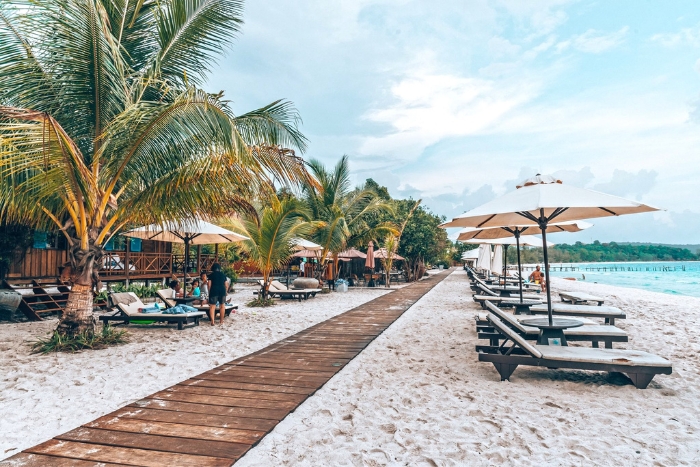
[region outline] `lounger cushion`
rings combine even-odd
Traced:
[[[643,351],[633,350],[591,348],[563,346],[547,346],[537,345],[536,348],[542,355],[543,359],[575,362],[608,364],[632,366],[667,367],[671,366],[671,362],[661,357]]]

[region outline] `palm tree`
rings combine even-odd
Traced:
[[[61,230],[68,240],[73,286],[57,330],[68,335],[94,330],[92,311],[92,289],[97,283],[103,245],[119,231],[132,226],[200,216],[214,216],[249,206],[247,201],[276,182],[309,181],[302,162],[290,148],[305,150],[306,140],[297,128],[298,114],[289,102],[281,101],[236,117],[221,94],[208,94],[200,88],[213,64],[240,28],[243,0],[8,0],[0,4],[0,221]]]
[[[343,156],[330,173],[318,160],[311,160],[308,165],[317,182],[316,186],[309,184],[305,185],[305,200],[311,212],[311,218],[318,221],[312,235],[312,240],[322,246],[320,261],[322,276],[329,260],[335,262],[338,254],[349,247],[367,243],[371,240],[387,234],[396,234],[396,228],[391,223],[381,223],[374,227],[367,224],[372,216],[392,210],[390,204],[378,196],[375,190],[369,188],[351,189],[350,174],[347,156]]]
[[[303,202],[293,197],[287,197],[280,199],[272,193],[267,200],[264,207],[259,207],[256,213],[243,213],[238,221],[233,223],[234,228],[238,225],[238,231],[250,238],[240,243],[248,255],[250,261],[262,272],[263,280],[260,297],[264,300],[268,297],[273,270],[286,266],[294,252],[295,239],[306,236],[311,231],[313,224],[308,221],[309,211]]]

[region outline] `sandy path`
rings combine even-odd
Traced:
[[[198,327],[177,331],[173,325],[168,328],[129,327],[132,342],[126,345],[97,351],[46,356],[30,355],[26,342],[43,336],[56,326],[55,320],[38,323],[0,324],[0,455],[1,459],[101,416],[131,402],[228,361],[255,351],[317,323],[386,293],[385,289],[353,289],[344,294],[321,295],[303,302],[287,301],[267,309],[241,307],[240,311],[227,320],[224,326],[212,328],[207,320]],[[252,288],[242,286],[234,296],[234,301],[242,304],[253,298]]]
[[[647,350],[669,358],[674,364],[673,376],[658,375],[647,390],[638,390],[621,379],[603,373],[518,367],[510,382],[502,382],[491,364],[477,362],[474,315],[482,310],[471,300],[465,272],[459,270],[434,288],[317,393],[280,424],[236,465],[246,466],[293,465],[591,465],[696,465],[700,455],[700,347],[697,336],[700,313],[700,299],[592,284],[555,281],[554,286],[606,295],[609,304],[624,307],[629,318],[619,322],[630,333],[630,343],[616,347]]]

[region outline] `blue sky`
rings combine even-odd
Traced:
[[[303,117],[302,129],[311,142],[306,155],[333,165],[341,155],[348,154],[356,183],[370,177],[387,186],[394,197],[420,197],[431,210],[449,218],[513,189],[516,182],[540,172],[557,174],[564,182],[632,198],[667,210],[660,213],[595,220],[593,228],[579,234],[557,234],[556,242],[601,240],[700,243],[700,208],[697,182],[700,176],[700,7],[698,1],[577,1],[555,0],[521,1],[458,1],[359,0],[341,3],[327,0],[269,1],[247,2],[243,32],[212,75],[207,87],[211,92],[223,89],[239,114],[283,97],[294,102]]]

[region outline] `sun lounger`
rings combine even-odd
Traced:
[[[156,291],[157,295],[163,301],[167,308],[172,308],[176,306],[176,301],[172,298],[174,295],[174,290],[170,288],[162,289]],[[205,317],[208,317],[208,314],[210,308],[209,304],[203,303],[205,304],[193,305],[193,304],[188,306],[192,306],[198,310],[207,314]],[[237,310],[239,306],[238,304],[228,303],[225,306],[225,316],[229,316],[231,312]],[[215,316],[218,312],[219,308],[217,306],[215,309]]]
[[[634,350],[607,349],[560,346],[533,345],[507,326],[495,315],[495,314],[490,313],[487,318],[494,328],[505,337],[503,344],[497,348],[479,352],[479,361],[492,362],[500,375],[502,381],[508,379],[519,365],[538,366],[560,369],[571,369],[601,371],[625,373],[639,390],[646,388],[656,374],[672,374],[672,364],[666,359],[646,352]],[[508,341],[513,344],[508,346]]]
[[[150,322],[166,322],[170,324],[177,324],[180,331],[184,326],[191,322],[195,325],[199,325],[199,319],[204,316],[204,312],[194,312],[182,314],[152,313],[143,313],[139,312],[139,308],[147,308],[134,293],[129,293],[135,301],[127,305],[120,303],[115,303],[119,311],[113,315],[105,315],[98,317],[105,325],[112,321],[119,321],[123,324],[128,324],[132,323],[139,324],[150,324]]]
[[[628,342],[628,337],[625,331],[613,326],[594,323],[564,330],[564,334],[568,342],[591,342],[593,348],[598,348],[599,342],[604,342],[606,348],[612,348],[613,342]],[[499,318],[506,325],[526,339],[531,340],[537,340],[540,333],[539,329],[534,327],[523,325],[515,316],[510,314],[499,308],[491,302],[487,302],[486,305],[488,310]],[[483,339],[489,339],[492,346],[500,347],[499,340],[503,338],[501,334],[494,330],[489,326],[483,326],[479,328],[478,338]]]
[[[562,301],[569,302],[574,304],[578,304],[586,302],[597,302],[597,306],[602,306],[606,299],[582,292],[560,292],[559,294]]]
[[[610,306],[598,306],[580,305],[561,303],[552,303],[552,311],[553,315],[561,315],[576,316],[594,318],[604,318],[606,324],[615,325],[615,319],[625,319],[627,314],[618,308]],[[530,314],[548,314],[547,304],[541,305],[535,305],[530,307]]]
[[[278,281],[272,280],[268,291],[271,296],[277,296],[281,298],[296,298],[299,302],[303,299],[306,300],[310,297],[315,297],[317,293],[321,292],[322,290],[318,288],[312,289],[300,289],[288,288],[283,284]],[[258,281],[260,284],[262,287],[262,281]],[[257,290],[254,294],[258,294]]]
[[[515,298],[520,298],[519,292],[511,293],[510,296],[501,296],[498,292],[494,291],[486,286],[479,284],[477,287],[479,296],[484,296],[497,298],[501,298],[505,300],[512,300]],[[523,299],[541,300],[546,297],[542,295],[538,294],[531,294],[523,293]],[[475,301],[479,301],[476,298]]]

